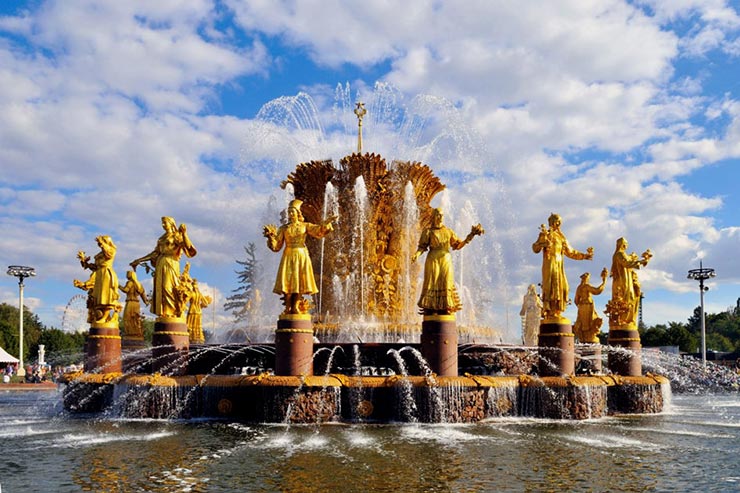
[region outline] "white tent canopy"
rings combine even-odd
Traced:
[[[1,347],[0,348],[0,364],[15,363],[19,363],[19,360],[8,353]]]

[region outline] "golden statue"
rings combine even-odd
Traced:
[[[149,302],[144,289],[138,280],[136,274],[133,270],[129,270],[126,275],[128,280],[125,285],[119,289],[126,294],[125,306],[123,316],[123,331],[125,337],[138,339],[143,338],[142,316],[140,310],[140,298],[147,306]]]
[[[197,252],[187,234],[186,226],[182,223],[178,229],[175,220],[171,217],[162,217],[162,226],[165,232],[158,239],[154,250],[148,254],[131,262],[131,267],[135,270],[138,265],[148,261],[154,269],[153,277],[154,285],[150,307],[150,312],[162,318],[181,318],[185,307],[177,296],[177,292],[180,281],[180,266],[179,259],[183,253],[189,257],[195,256]],[[146,273],[151,271],[150,265],[145,264]]]
[[[648,249],[638,257],[635,253],[627,254],[628,241],[623,237],[616,240],[616,248],[613,256],[611,269],[612,285],[612,298],[607,304],[606,312],[610,318],[610,327],[620,327],[636,329],[640,303],[641,291],[636,271],[641,267],[646,266],[652,257],[652,252]]]
[[[174,296],[176,305],[180,307],[181,311],[180,314],[184,313],[192,294],[193,279],[190,275],[190,270],[191,264],[187,261],[180,275],[178,284],[174,289]]]
[[[202,309],[211,304],[212,298],[203,294],[199,289],[197,279],[192,279],[191,282],[189,296],[190,303],[187,315],[187,323],[189,335],[189,341],[197,343],[204,343],[205,339],[202,327]]]
[[[461,309],[462,307],[454,282],[450,249],[459,250],[469,243],[475,236],[485,234],[481,224],[474,225],[464,240],[460,240],[452,230],[443,225],[443,211],[439,208],[434,208],[432,215],[432,226],[423,230],[419,240],[417,251],[413,255],[411,260],[415,262],[422,253],[429,249],[424,268],[424,278],[421,295],[418,304],[424,315],[443,314],[450,314]]]
[[[412,323],[416,299],[408,299],[408,292],[417,292],[417,278],[408,272],[413,268],[410,259],[417,246],[421,229],[416,230],[418,222],[424,225],[431,223],[432,208],[428,205],[433,197],[445,187],[428,166],[418,162],[396,161],[389,163],[380,155],[355,153],[335,163],[330,160],[300,163],[281,185],[293,187],[295,196],[302,200],[301,212],[309,223],[321,223],[324,211],[340,211],[342,221],[334,224],[332,233],[323,240],[307,238],[306,243],[312,258],[319,254],[322,241],[326,243],[322,256],[323,276],[316,279],[320,293],[317,298],[321,311],[318,318],[330,317],[326,321],[341,314],[363,314],[392,323]],[[356,203],[355,186],[361,176],[367,190],[368,208],[363,211],[352,205]],[[353,291],[353,296],[335,296],[334,279],[349,281],[345,286]],[[326,192],[329,181],[336,196],[337,209],[333,207],[334,199],[328,202]],[[362,242],[357,236],[357,228],[362,223],[364,228]],[[410,224],[409,213],[413,208],[418,215]],[[353,241],[356,249],[347,248]],[[364,269],[359,269],[361,259]]]
[[[543,252],[542,269],[542,286],[543,318],[545,323],[570,323],[562,315],[570,301],[569,297],[569,287],[564,268],[564,256],[576,260],[591,260],[593,256],[593,248],[589,247],[585,254],[570,247],[565,236],[560,230],[561,220],[560,215],[552,213],[548,219],[549,226],[548,230],[541,224],[539,236],[532,246],[534,253]]]
[[[95,255],[94,262],[90,262],[90,257],[86,255],[84,251],[79,251],[77,256],[83,269],[87,269],[92,271],[90,278],[86,281],[73,280],[74,286],[87,291],[88,295],[87,305],[88,309],[88,322],[92,324],[100,324],[107,323],[118,324],[118,313],[123,308],[119,302],[118,283],[118,277],[113,268],[113,264],[117,249],[110,236],[101,235],[96,237],[96,241],[101,251]]]
[[[603,321],[598,315],[595,309],[592,295],[598,295],[602,293],[604,289],[608,272],[605,267],[601,273],[602,283],[598,286],[592,286],[589,284],[590,278],[590,273],[585,273],[580,276],[581,282],[576,290],[574,302],[578,308],[577,320],[573,326],[573,332],[580,342],[585,343],[599,343],[598,334],[601,328]]]
[[[312,295],[318,293],[311,261],[306,244],[307,235],[316,238],[322,238],[333,230],[332,222],[336,219],[332,217],[320,224],[305,223],[301,210],[302,201],[296,199],[289,202],[288,213],[288,223],[277,228],[273,225],[266,225],[263,229],[263,235],[267,240],[267,245],[270,250],[278,252],[285,246],[278,270],[273,292],[282,295],[285,307],[284,314],[303,314],[308,313],[308,301],[303,299],[303,295]]]
[[[543,306],[541,299],[537,293],[535,284],[530,284],[525,295],[524,294],[520,315],[523,319],[523,344],[526,346],[536,346],[538,343],[539,327],[541,319],[541,315]]]

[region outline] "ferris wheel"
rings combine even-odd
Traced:
[[[83,294],[75,294],[68,302],[64,310],[62,317],[62,330],[66,332],[76,332],[80,333],[89,330],[87,319],[88,314],[87,305],[87,296]]]

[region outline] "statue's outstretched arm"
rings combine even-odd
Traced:
[[[470,243],[475,236],[479,236],[484,234],[485,230],[483,229],[481,224],[480,223],[471,227],[471,231],[470,232],[466,237],[464,241],[465,245],[466,244]]]
[[[539,253],[545,248],[549,245],[550,240],[549,236],[549,232],[543,223],[542,225],[541,223],[537,240],[533,243],[532,247],[533,253]]]
[[[270,250],[274,252],[279,252],[282,247],[283,243],[283,236],[275,225],[269,224],[263,227],[263,235],[267,240],[267,245]]]
[[[156,250],[144,256],[134,260],[129,264],[135,271],[137,266],[143,263],[148,262],[154,264],[157,254]],[[147,273],[151,270],[150,269],[149,265],[144,265]]]
[[[563,253],[569,258],[576,260],[592,260],[594,255],[594,248],[589,246],[585,252],[581,252],[577,250],[572,248],[567,241],[564,244]]]
[[[93,263],[89,262],[90,260],[90,256],[86,255],[84,251],[78,251],[77,256],[83,269],[92,270],[94,271],[96,269],[96,265]]]

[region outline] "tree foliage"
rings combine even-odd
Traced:
[[[256,257],[256,244],[250,241],[244,248],[246,256],[245,260],[236,260],[236,263],[243,268],[236,271],[238,282],[238,287],[232,290],[232,295],[226,298],[224,309],[231,312],[236,322],[242,322],[247,320],[253,308],[253,304],[256,298],[257,288],[262,275],[261,268]]]
[[[38,343],[35,347],[35,352],[34,356],[38,358],[38,348],[40,344],[45,345],[46,361],[53,366],[59,365],[64,366],[72,364],[77,364],[83,361],[84,357],[85,334],[76,332],[70,333],[54,328],[42,330],[39,338]]]
[[[686,324],[675,322],[671,322],[667,325],[661,324],[647,328],[641,332],[641,341],[643,346],[678,346],[681,352],[695,352],[698,345],[698,339],[687,329]]]
[[[19,345],[19,312],[18,307],[10,305],[6,303],[0,303],[0,347],[2,347],[12,355],[17,356]],[[38,346],[38,340],[44,327],[37,316],[24,307],[24,321],[23,325],[24,339],[23,350],[24,354],[23,358],[25,362],[31,354],[35,354],[34,346]]]
[[[701,338],[701,307],[696,307],[692,315],[685,323],[671,322],[667,325],[659,324],[640,331],[643,346],[679,346],[680,350],[686,352],[696,352],[700,350]],[[705,313],[706,346],[708,350],[732,352],[731,351],[740,350],[740,304],[719,313]]]
[[[24,363],[35,363],[38,357],[39,344],[45,345],[46,361],[53,365],[66,365],[72,363],[80,363],[83,358],[85,334],[65,332],[59,329],[45,327],[36,315],[24,307],[24,353],[23,357]],[[17,307],[1,302],[0,307],[0,346],[13,355],[17,355],[19,344],[19,312]]]

